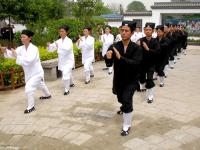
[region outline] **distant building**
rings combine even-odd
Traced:
[[[107,15],[108,24],[112,26],[119,27],[120,23],[121,25],[122,20],[133,20],[137,22],[138,26],[143,27],[144,27],[145,23],[148,22],[155,22],[157,26],[159,24],[160,24],[164,22],[165,16],[170,15],[174,16],[175,15],[191,14],[192,15],[196,14],[200,14],[200,0],[171,0],[171,2],[163,2],[160,0],[162,2],[153,2],[155,3],[151,6],[151,10],[142,12],[124,12],[123,14],[117,15],[115,16],[118,16],[118,19],[113,22],[112,15],[108,16]]]

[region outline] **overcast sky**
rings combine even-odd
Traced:
[[[170,2],[171,0],[134,0],[136,1],[141,1],[145,6],[147,10],[150,10],[150,5],[151,7],[154,3],[155,2]],[[122,5],[124,8],[125,10],[127,6],[127,5],[133,1],[135,1],[133,0],[102,0],[103,2],[109,4],[109,3],[113,3],[122,4]]]

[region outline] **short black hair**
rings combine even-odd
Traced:
[[[69,31],[69,27],[67,25],[63,25],[58,28],[60,29],[64,29],[67,33]]]
[[[159,30],[164,31],[164,25],[158,25],[157,27],[156,25],[156,30],[161,29]]]
[[[112,30],[112,27],[108,25],[106,25],[105,28],[110,28],[108,29]]]
[[[93,30],[92,29],[91,27],[84,27],[83,30],[86,29],[89,31]]]
[[[35,33],[29,30],[22,30],[21,34],[27,35],[29,37],[33,37],[34,34]]]

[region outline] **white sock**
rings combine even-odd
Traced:
[[[159,76],[159,80],[160,84],[164,84],[164,77]]]
[[[126,131],[131,127],[132,123],[132,112],[128,113],[123,113],[123,130]]]
[[[169,61],[169,66],[172,67],[174,67],[174,61],[172,60]]]
[[[153,92],[153,88],[147,90],[148,98],[149,100],[153,100],[154,96]]]
[[[141,84],[140,82],[140,90],[146,89],[145,84],[146,83]]]
[[[168,67],[170,66],[166,65],[165,64],[164,73],[166,77],[168,73],[168,69],[170,69]]]
[[[111,73],[112,73],[113,69],[113,67],[108,67],[108,72]]]
[[[153,77],[153,79],[156,79],[158,74],[157,72],[154,72]]]

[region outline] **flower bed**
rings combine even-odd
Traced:
[[[18,87],[23,86],[25,84],[24,79],[24,73],[22,68],[21,67],[21,66],[15,64],[15,59],[5,59],[1,58],[0,67],[0,90],[3,90],[14,89]]]

